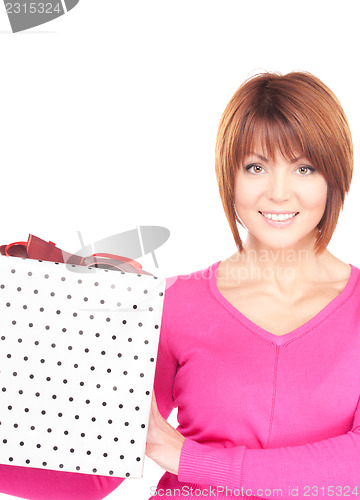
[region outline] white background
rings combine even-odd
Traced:
[[[264,70],[286,72],[306,69],[321,78],[338,96],[348,117],[354,140],[355,164],[352,186],[328,249],[342,260],[360,267],[358,223],[360,184],[358,167],[360,114],[357,54],[358,50],[357,1],[267,1],[200,0],[165,1],[81,0],[77,7],[57,20],[22,33],[12,34],[4,7],[0,5],[0,169],[0,244],[27,239],[29,233],[54,242],[63,250],[76,251],[81,247],[77,231],[81,232],[85,244],[142,225],[165,226],[171,231],[170,240],[155,253],[160,267],[155,274],[166,276],[192,272],[224,259],[237,251],[221,205],[214,170],[214,151],[216,131],[221,114],[230,98],[245,78]],[[143,479],[127,479],[108,499],[148,500],[151,485],[156,485],[164,471],[146,457]],[[155,271],[151,255],[138,259],[149,272]],[[174,412],[168,421],[177,426]]]

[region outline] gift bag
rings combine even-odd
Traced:
[[[0,462],[4,464],[73,472],[136,478],[142,477],[147,433],[165,289],[165,279],[150,275],[90,267],[79,266],[56,262],[0,255]]]

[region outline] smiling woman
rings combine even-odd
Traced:
[[[234,255],[197,272],[170,278],[165,295],[153,397],[146,454],[166,470],[158,485],[155,498],[181,499],[192,495],[198,498],[287,498],[319,495],[323,498],[358,494],[360,462],[360,324],[358,318],[360,303],[360,269],[335,257],[327,249],[351,182],[353,163],[352,140],[347,120],[338,99],[317,77],[306,72],[294,72],[283,76],[276,73],[256,74],[237,90],[222,115],[217,135],[215,166],[221,199],[237,248]],[[178,408],[178,426],[175,430],[165,421],[174,406]],[[248,231],[246,241],[242,243],[237,228],[237,221]]]
[[[170,498],[175,500],[192,497],[202,499],[257,498],[284,499],[359,495],[360,447],[360,269],[335,257],[327,249],[351,182],[353,163],[351,134],[345,115],[337,98],[318,78],[308,73],[293,72],[283,76],[271,73],[257,75],[244,83],[233,96],[222,115],[217,136],[215,166],[221,199],[238,250],[233,256],[190,274],[167,278],[146,447],[146,454],[165,470],[151,499]],[[0,465],[0,491],[30,499],[62,500],[99,499],[109,494],[124,479]],[[178,408],[178,426],[176,430],[166,421],[173,408]],[[236,225],[239,221],[247,231],[247,240],[242,243]]]
[[[327,196],[325,210],[317,225],[318,233],[315,240],[315,250],[319,252],[325,249],[331,238],[352,179],[353,159],[353,150],[351,134],[347,119],[339,101],[332,91],[317,77],[306,72],[295,72],[285,75],[264,73],[251,78],[243,83],[229,102],[221,118],[216,143],[216,174],[223,206],[237,247],[242,251],[242,242],[237,229],[236,220],[244,227],[242,220],[236,217],[234,179],[240,167],[251,154],[258,152],[258,157],[267,165],[270,159],[273,163],[278,153],[292,165],[296,167],[307,167],[315,174],[315,184],[327,184]],[[274,201],[270,207],[264,206],[264,211],[273,208]],[[307,178],[304,190],[310,187]]]
[[[278,154],[275,161],[266,160],[263,155],[253,154],[245,157],[244,167],[239,167],[235,174],[235,208],[236,214],[242,225],[247,228],[249,234],[245,246],[248,251],[254,247],[255,239],[262,242],[264,247],[271,247],[275,237],[279,246],[283,248],[290,247],[294,248],[300,244],[303,250],[310,251],[317,236],[320,232],[320,222],[325,211],[328,191],[326,179],[321,173],[309,164],[305,157],[290,161]],[[274,227],[280,229],[287,229],[287,231],[273,232]],[[257,158],[263,158],[262,162],[253,163]]]

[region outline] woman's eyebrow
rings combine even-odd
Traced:
[[[257,153],[249,153],[249,157],[251,155],[256,156],[260,159],[265,162],[269,162],[269,160],[265,157],[264,156]],[[295,163],[300,160],[305,158],[304,156],[300,156],[290,161],[290,163]]]
[[[270,161],[267,158],[259,154],[255,153],[249,153],[252,155],[256,156],[262,160],[262,161],[266,162]]]

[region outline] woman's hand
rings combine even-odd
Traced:
[[[177,475],[179,467],[180,457],[182,446],[185,438],[163,418],[158,409],[155,396],[155,391],[153,391],[147,438],[146,447],[146,455],[157,463],[160,467],[173,474]]]

